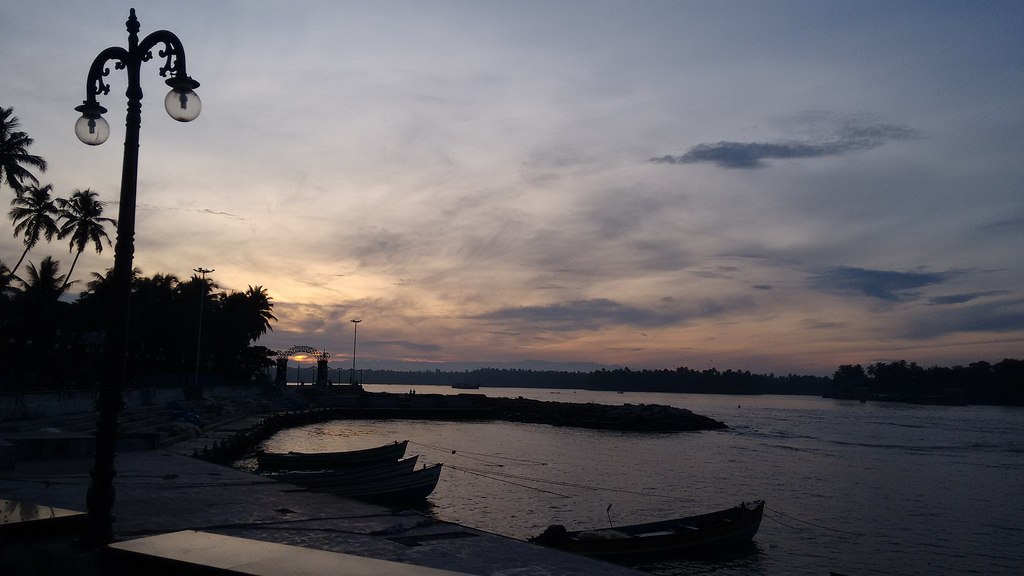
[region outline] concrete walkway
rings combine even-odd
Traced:
[[[199,438],[162,449],[120,453],[117,459],[115,535],[121,541],[167,532],[197,530],[473,574],[501,576],[526,575],[635,576],[638,572],[598,561],[594,561],[466,527],[438,521],[421,512],[397,511],[333,495],[307,492],[293,486],[191,457],[192,452],[212,439]],[[84,511],[91,458],[18,462],[13,470],[0,471],[0,498]],[[6,576],[25,574],[108,574],[110,570],[99,567],[96,551],[76,547],[71,537],[35,540],[26,545],[0,543],[0,572]]]

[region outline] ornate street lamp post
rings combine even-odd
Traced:
[[[115,499],[113,480],[116,473],[114,462],[119,414],[123,405],[123,391],[126,374],[126,346],[134,246],[139,137],[143,93],[140,84],[140,66],[153,58],[152,50],[158,45],[163,44],[157,55],[165,61],[159,71],[171,88],[165,100],[165,107],[172,118],[184,122],[193,120],[200,113],[201,103],[193,90],[200,85],[187,75],[184,51],[180,41],[173,33],[163,30],[153,32],[140,41],[138,35],[140,27],[133,8],[126,25],[129,36],[127,48],[111,47],[100,52],[91,65],[87,79],[86,100],[74,110],[83,113],[75,125],[75,133],[82,142],[91,145],[101,145],[109,135],[109,125],[102,116],[107,110],[98,104],[96,97],[110,93],[110,86],[104,80],[110,73],[109,63],[113,61],[115,69],[126,71],[128,79],[126,127],[114,264],[111,280],[113,296],[105,345],[106,365],[110,372],[105,374],[97,402],[98,413],[95,461],[87,496],[87,507],[92,526],[87,536],[99,544],[113,540],[113,507]]]

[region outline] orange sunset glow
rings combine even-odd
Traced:
[[[841,364],[907,360],[930,366],[1019,357],[1024,346],[1023,194],[1020,11],[1003,2],[963,10],[918,3],[877,4],[743,3],[742,11],[718,2],[568,3],[442,3],[430,9],[389,3],[239,3],[187,2],[140,8],[145,23],[175,30],[189,48],[189,73],[202,83],[203,113],[182,126],[161,112],[162,78],[145,75],[135,265],[145,274],[166,273],[187,279],[198,265],[217,270],[208,276],[222,291],[266,287],[277,321],[259,343],[277,351],[299,344],[330,352],[333,367],[351,362],[354,318],[360,318],[358,359],[365,367],[406,368],[549,365],[554,367],[709,368],[829,375]],[[13,3],[3,10],[0,105],[13,106],[50,168],[40,177],[61,193],[88,186],[116,212],[123,138],[121,84],[103,102],[112,109],[110,143],[85,148],[72,133],[85,72],[96,47],[119,41],[124,4],[104,0],[87,4]],[[82,252],[67,299],[85,290],[91,274],[112,267],[113,250]],[[30,262],[50,255],[70,265],[67,242],[55,240],[32,249]],[[0,260],[11,265],[25,246],[9,232],[0,236]]]

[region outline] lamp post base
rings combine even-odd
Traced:
[[[87,544],[104,545],[113,541],[113,525],[115,518],[112,512],[116,497],[113,482],[116,475],[115,462],[115,455],[117,439],[118,417],[123,407],[123,397],[119,387],[115,385],[102,390],[97,401],[98,416],[96,434],[96,452],[93,469],[90,473],[91,481],[86,497],[87,510],[89,515],[88,530],[83,539]]]

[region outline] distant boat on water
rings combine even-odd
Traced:
[[[450,386],[454,389],[469,389],[474,390],[480,388],[480,384],[476,383],[455,383]]]

